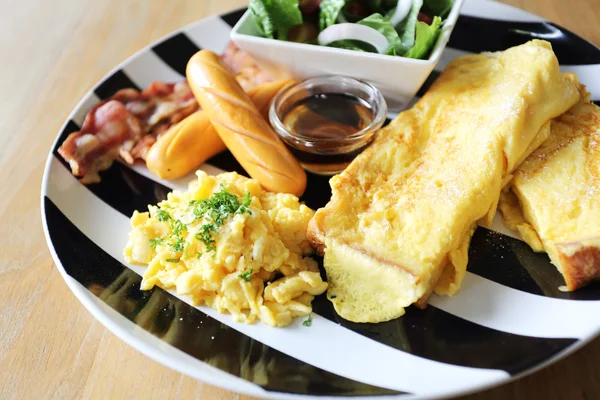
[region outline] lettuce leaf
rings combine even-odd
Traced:
[[[250,0],[249,5],[249,9],[259,30],[265,37],[269,38],[273,38],[273,23],[267,9],[267,0]]]
[[[268,38],[274,38],[275,35],[279,39],[286,40],[289,29],[296,25],[303,24],[302,15],[299,9],[299,4],[298,0],[250,0],[249,7],[257,26],[263,35]]]
[[[367,26],[372,28],[378,31],[383,34],[386,38],[388,42],[389,46],[387,54],[392,54],[394,55],[402,51],[403,47],[398,33],[389,20],[385,17],[380,14],[376,13],[357,22],[359,24]]]
[[[419,12],[423,5],[423,0],[413,0],[413,4],[410,11],[408,15],[396,28],[399,33],[400,31],[400,37],[402,44],[402,52],[399,54],[402,55],[415,46],[415,40],[417,20]]]
[[[409,50],[404,57],[420,59],[424,58],[430,51],[434,45],[441,31],[442,19],[438,16],[434,16],[431,26],[421,21],[417,21],[416,32],[416,38],[414,47]]]
[[[432,15],[436,16],[440,16],[441,18],[445,18],[450,11],[453,5],[454,0],[425,0],[425,7]]]
[[[302,15],[299,6],[298,0],[265,0],[267,5],[267,9],[273,23],[278,39],[287,40],[287,36],[288,32],[292,27],[303,23]]]
[[[335,23],[342,9],[346,3],[346,0],[322,0],[320,4],[319,25],[319,30],[321,31]]]
[[[327,45],[328,47],[332,47],[345,49],[359,51],[377,53],[376,49],[368,43],[356,40],[338,40]]]

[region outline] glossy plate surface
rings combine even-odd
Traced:
[[[185,187],[187,180],[162,181],[155,178],[142,166],[131,167],[116,163],[101,175],[102,183],[85,186],[77,181],[56,151],[67,135],[79,128],[89,108],[124,87],[144,88],[154,80],[173,81],[183,80],[187,59],[201,48],[222,52],[229,40],[230,30],[245,10],[208,18],[175,32],[126,60],[89,92],[70,115],[49,154],[42,189],[42,216],[48,245],[58,267],[72,291],[97,319],[123,340],[151,358],[185,374],[234,391],[265,398],[391,398],[410,399],[455,396],[501,384],[542,367],[582,346],[600,332],[600,283],[596,283],[574,293],[559,292],[562,279],[545,254],[534,254],[525,243],[506,235],[481,228],[475,233],[470,250],[469,268],[462,290],[452,298],[433,297],[426,311],[410,307],[401,319],[376,325],[350,323],[339,318],[323,295],[315,300],[312,327],[306,328],[300,320],[284,330],[260,325],[243,325],[207,307],[193,307],[176,295],[158,288],[145,292],[139,289],[143,268],[126,264],[122,254],[129,229],[129,215],[165,198],[167,191]],[[422,95],[452,58],[466,53],[501,50],[537,37],[551,42],[564,70],[576,72],[596,102],[600,101],[600,49],[562,28],[520,10],[492,2],[467,0],[446,51],[418,95]],[[311,175],[303,200],[314,209],[324,205],[331,196],[327,178]],[[213,158],[203,167],[207,172],[244,171],[227,151]]]

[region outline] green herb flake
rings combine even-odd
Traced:
[[[204,199],[191,201],[189,204],[197,220],[198,219],[204,218],[204,222],[195,235],[195,238],[200,241],[206,246],[206,250],[210,252],[216,250],[216,241],[213,236],[224,223],[227,218],[233,215],[240,214],[253,214],[249,208],[252,200],[249,192],[246,192],[241,201],[233,194],[226,190],[222,183],[219,192],[214,193],[211,197]]]
[[[252,275],[253,269],[248,270],[250,271],[246,271],[244,272],[239,274],[238,277],[242,279],[247,282],[249,282],[251,281],[251,277]]]
[[[165,222],[170,220],[171,218],[170,214],[166,211],[162,209],[158,209],[156,212],[156,216],[155,216],[158,221]]]
[[[170,222],[171,236],[179,236],[186,228],[185,224],[180,220],[176,219],[172,219]]]
[[[164,239],[160,238],[149,238],[150,246],[152,249],[156,249],[157,246],[163,243]]]
[[[178,263],[180,260],[180,258],[168,258],[170,259],[166,259],[165,261],[171,263]]]
[[[250,192],[246,191],[244,195],[241,205],[237,208],[236,214],[245,214],[243,213],[251,214],[251,210],[250,212],[249,207],[250,205],[252,200],[250,196]]]
[[[180,237],[178,237],[175,242],[169,244],[173,251],[178,252],[183,252],[184,248],[184,245],[185,241]]]
[[[214,225],[207,224],[203,224],[200,228],[198,232],[195,236],[197,240],[201,241],[206,247],[208,251],[216,250],[216,245],[215,247],[216,240],[212,237],[212,233],[216,233],[216,229]]]
[[[308,327],[310,327],[312,324],[312,316],[310,315],[309,314],[308,319],[307,319],[303,322],[303,326]]]

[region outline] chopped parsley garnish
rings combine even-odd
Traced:
[[[150,247],[153,249],[154,249],[159,245],[163,243],[164,239],[160,238],[151,238],[149,239],[150,243]]]
[[[165,222],[170,220],[171,218],[170,214],[166,211],[162,209],[158,209],[156,213],[156,218],[158,221]]]
[[[248,207],[250,206],[251,202],[250,192],[246,191],[244,195],[241,205],[236,212],[237,213],[242,214],[246,213],[251,214],[251,212]]]
[[[312,317],[313,316],[309,315],[307,321],[306,319],[303,323],[303,325],[306,327],[310,327],[312,324]]]
[[[181,237],[177,237],[175,242],[169,244],[173,251],[178,252],[183,252],[184,248],[184,241]]]
[[[214,235],[228,217],[237,214],[251,214],[249,207],[251,203],[250,193],[246,192],[240,203],[238,197],[228,191],[221,185],[220,191],[205,199],[191,201],[190,204],[196,219],[204,218],[205,222],[200,227],[195,237],[205,245],[208,252],[216,250]]]
[[[171,232],[166,238],[160,238],[150,239],[150,244],[151,248],[155,249],[157,245],[166,243],[174,252],[184,252],[185,239],[181,236],[186,227],[186,225],[180,220],[172,217],[168,212],[163,209],[158,209],[155,215],[156,219],[163,222],[169,222],[169,225]],[[169,241],[170,238],[174,238],[174,241]],[[178,258],[175,262],[179,262]]]
[[[180,260],[180,258],[168,258],[170,259],[166,259],[165,261],[171,263],[178,263]]]
[[[251,281],[251,277],[253,270],[253,269],[248,270],[250,271],[246,271],[244,272],[239,274],[238,277],[242,279],[247,282],[249,282]]]
[[[252,201],[250,192],[246,192],[241,200],[235,195],[227,191],[222,183],[219,191],[208,198],[199,200],[193,200],[189,204],[195,217],[194,222],[200,219],[204,219],[203,223],[199,228],[195,236],[196,239],[204,244],[207,252],[213,252],[213,258],[216,254],[216,240],[214,236],[228,217],[238,214],[253,214],[249,208]],[[156,246],[164,244],[169,246],[172,251],[178,253],[185,253],[190,243],[186,243],[184,232],[189,230],[188,226],[180,220],[174,217],[166,210],[167,206],[167,205],[156,210],[154,217],[159,221],[164,222],[168,222],[171,233],[165,237],[150,239],[150,245],[153,250]],[[179,262],[180,258],[175,259],[168,259],[167,262]],[[201,258],[203,252],[199,252],[196,257]],[[184,254],[184,258],[189,256]]]
[[[170,223],[170,227],[171,231],[172,231],[171,236],[177,236],[182,233],[183,230],[185,230],[185,226],[182,221],[181,221],[177,219],[172,219]]]
[[[196,239],[200,241],[205,244],[207,251],[216,250],[215,242],[216,243],[215,239],[212,237],[212,233],[216,233],[216,229],[214,225],[207,224],[203,224],[195,235]]]

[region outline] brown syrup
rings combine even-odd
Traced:
[[[370,105],[361,99],[352,95],[333,93],[314,94],[300,101],[290,108],[288,112],[283,115],[282,122],[287,129],[298,136],[313,139],[323,139],[323,141],[314,141],[310,152],[288,146],[290,150],[302,165],[309,171],[326,174],[338,172],[344,169],[368,144],[346,153],[340,153],[335,150],[347,144],[344,140],[369,126],[375,117]]]

